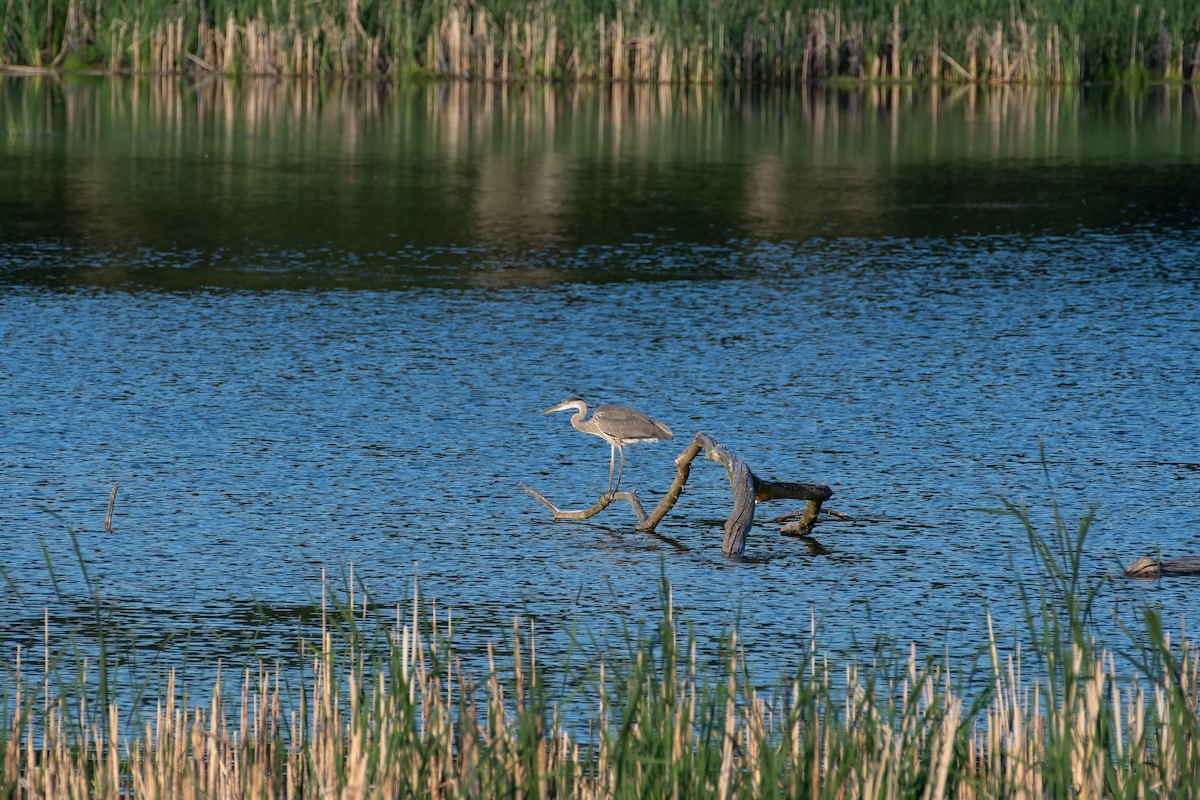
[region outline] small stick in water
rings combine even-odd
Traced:
[[[111,529],[113,513],[117,492],[119,487],[119,483],[114,483],[113,487],[110,494],[107,511],[105,526],[105,533],[111,533]]]

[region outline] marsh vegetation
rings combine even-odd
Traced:
[[[607,0],[556,0],[534,4],[497,0],[474,3],[439,0],[340,0],[330,3],[301,3],[294,0],[249,3],[244,0],[149,0],[7,0],[0,23],[0,65],[149,73],[205,73],[310,76],[324,75],[439,76],[503,81],[532,79],[601,80],[695,84],[762,83],[789,85],[829,79],[1006,83],[1074,83],[1087,80],[1195,80],[1200,59],[1200,14],[1194,4],[1173,0],[1150,6],[1134,0],[1120,0],[1101,6],[1046,0],[1027,4],[934,2],[927,7],[876,0],[855,4],[767,2],[630,2]]]
[[[539,661],[533,623],[514,620],[509,646],[487,649],[487,670],[473,675],[454,650],[454,615],[414,594],[411,609],[368,608],[351,588],[346,602],[323,605],[319,640],[300,647],[297,683],[273,664],[218,677],[203,700],[195,701],[170,678],[147,718],[124,715],[105,682],[107,658],[66,671],[46,643],[43,669],[31,652],[16,653],[0,742],[0,789],[9,797],[317,798],[322,797],[922,797],[1170,796],[1194,784],[1200,769],[1197,729],[1198,657],[1186,641],[1172,642],[1156,612],[1145,611],[1130,641],[1114,649],[1094,639],[1091,618],[1095,591],[1079,570],[1091,514],[1072,527],[1058,515],[1054,532],[1039,536],[1022,507],[1003,510],[1023,524],[1044,572],[1025,589],[1026,627],[1013,648],[993,632],[980,648],[982,671],[965,681],[964,666],[919,650],[880,652],[872,663],[834,663],[821,649],[815,624],[798,672],[768,687],[751,676],[743,643],[732,629],[714,663],[704,656],[673,608],[670,584],[663,580],[661,615],[627,636],[624,648],[597,654],[580,667]]]

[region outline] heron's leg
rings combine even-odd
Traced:
[[[608,481],[608,491],[610,494],[613,490],[613,475],[615,464],[616,446],[610,443],[610,471]]]
[[[622,445],[616,445],[616,449],[620,456],[620,467],[618,471],[616,489],[612,489],[612,491],[620,490],[619,488],[625,460]]]

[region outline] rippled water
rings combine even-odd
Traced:
[[[1130,96],[854,94],[752,98],[456,87],[301,97],[288,88],[7,83],[0,153],[0,360],[0,648],[39,643],[46,609],[55,634],[87,640],[97,588],[112,638],[147,662],[206,665],[241,654],[288,655],[320,604],[322,569],[339,585],[350,565],[379,614],[410,597],[415,569],[426,594],[453,608],[458,639],[468,649],[505,640],[514,614],[536,618],[546,664],[565,650],[572,625],[604,640],[660,608],[660,575],[671,579],[674,602],[708,642],[736,623],[761,679],[791,671],[814,614],[834,655],[863,654],[883,639],[969,656],[981,645],[988,608],[1006,636],[1022,624],[1017,583],[1036,572],[1021,524],[980,510],[1026,501],[1040,529],[1050,532],[1052,493],[1071,523],[1096,504],[1085,568],[1090,580],[1114,575],[1137,555],[1199,552],[1200,247],[1194,191],[1200,171],[1194,95],[1175,89]],[[717,438],[763,477],[828,483],[849,522],[821,522],[814,545],[782,537],[765,520],[796,506],[762,505],[743,561],[720,556],[730,494],[722,469],[697,461],[685,495],[654,536],[636,533],[623,507],[583,523],[555,523],[518,485],[525,481],[566,507],[587,505],[606,485],[608,447],[543,410],[570,394],[635,405],[674,428],[676,442],[630,447],[625,482],[652,503],[674,475],[672,460],[697,430]],[[1148,599],[1174,620],[1199,610],[1190,581],[1115,582],[1101,594],[1102,617]],[[112,534],[102,533],[112,483],[120,482]]]

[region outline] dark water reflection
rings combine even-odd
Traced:
[[[1075,234],[1081,228],[1190,227],[1194,219],[1192,172],[1197,156],[1195,96],[1190,90],[960,90],[950,93],[915,88],[738,97],[654,87],[514,87],[444,84],[406,91],[371,82],[318,87],[301,83],[148,82],[46,83],[4,81],[5,156],[0,176],[4,245],[20,252],[3,270],[12,280],[37,285],[105,283],[188,289],[200,287],[275,288],[542,285],[559,281],[743,276],[738,263],[713,270],[757,241]],[[696,248],[716,248],[719,256],[697,264]]]
[[[1188,90],[815,91],[755,98],[648,89],[438,86],[403,91],[372,85],[5,81],[0,108],[0,516],[0,645],[37,644],[46,607],[56,632],[87,642],[94,612],[71,535],[101,593],[110,637],[140,647],[141,665],[188,662],[203,675],[221,656],[287,656],[318,615],[322,568],[338,581],[349,563],[379,613],[410,597],[415,563],[427,592],[452,607],[465,648],[505,639],[515,613],[537,617],[547,665],[566,648],[571,625],[619,641],[621,623],[655,616],[662,573],[673,582],[675,603],[709,642],[736,621],[763,681],[794,668],[814,612],[834,655],[865,654],[882,638],[969,656],[981,645],[987,608],[1006,637],[1022,624],[1017,581],[1035,571],[1019,524],[979,510],[1025,499],[1042,531],[1050,528],[1048,473],[1070,522],[1097,503],[1086,568],[1098,580],[1143,553],[1194,554],[1200,549],[1200,455],[1196,443],[1200,329],[1197,98]],[[568,506],[588,501],[605,483],[607,448],[540,411],[570,393],[640,405],[686,438],[699,429],[718,438],[765,476],[830,483],[834,506],[857,520],[818,528],[822,552],[758,526],[744,563],[719,556],[729,488],[718,468],[697,465],[683,500],[654,538],[636,534],[619,510],[588,524],[555,524],[517,485],[525,480]],[[1191,583],[1113,583],[1103,591],[1103,618],[1149,599],[1175,619],[1198,611]],[[649,499],[664,488],[683,442],[631,448],[627,480]],[[109,487],[121,482],[113,535],[100,533]]]

